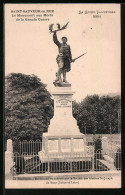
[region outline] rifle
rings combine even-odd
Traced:
[[[86,52],[81,55],[73,59],[72,61],[74,61],[86,54],[88,52]]]

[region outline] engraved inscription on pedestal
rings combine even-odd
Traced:
[[[53,140],[48,140],[48,152],[58,152],[58,140],[55,140],[51,139]]]
[[[72,101],[70,100],[71,99],[65,96],[62,96],[61,98],[61,95],[57,101],[56,99],[56,107],[72,107]]]
[[[61,152],[71,152],[71,140],[69,139],[61,139]]]
[[[73,139],[74,152],[84,152],[84,144],[83,139],[78,138],[80,139],[76,138],[78,139]]]

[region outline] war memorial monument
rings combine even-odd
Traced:
[[[42,161],[49,156],[49,160],[52,161],[56,160],[60,161],[62,158],[68,161],[72,161],[76,154],[79,158],[81,153],[81,158],[82,162],[84,160],[83,157],[85,158],[85,161],[91,161],[92,153],[92,151],[89,151],[91,147],[86,146],[86,136],[80,132],[79,128],[78,128],[76,119],[73,117],[72,112],[72,97],[75,92],[72,91],[71,84],[67,81],[66,77],[66,73],[71,70],[71,63],[75,61],[78,58],[73,59],[72,60],[72,56],[70,47],[67,43],[67,37],[62,37],[62,43],[59,42],[57,36],[57,31],[65,29],[68,23],[61,29],[59,27],[60,27],[58,23],[58,29],[59,30],[52,31],[52,24],[50,27],[50,31],[53,32],[53,39],[54,43],[58,46],[59,53],[56,59],[57,61],[58,66],[58,70],[56,74],[56,80],[53,82],[54,86],[54,90],[52,94],[54,101],[54,115],[50,122],[49,128],[47,133],[43,133],[42,140],[42,151],[39,152],[39,157]],[[78,57],[79,58],[80,57],[84,55],[83,53],[82,55]],[[63,80],[62,78],[61,76],[63,76]],[[80,160],[80,158],[77,159]],[[75,161],[77,160],[76,158]]]

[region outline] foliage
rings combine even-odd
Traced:
[[[73,102],[73,115],[76,119],[81,132],[89,134],[100,134],[116,133],[118,132],[118,110],[120,106],[120,100],[119,96],[113,97],[105,96],[99,97],[98,95],[94,95],[92,96],[87,96],[84,100],[79,103],[75,102]]]
[[[10,137],[13,141],[16,140],[35,140],[40,138],[43,132],[47,131],[48,128],[49,122],[53,115],[53,101],[49,92],[47,91],[46,87],[37,76],[33,75],[27,75],[19,73],[10,73],[5,79],[5,139],[9,139]]]
[[[101,153],[102,147],[102,142],[101,137],[96,138],[98,139],[95,138],[94,140],[94,144],[95,148],[94,146],[95,152],[99,153],[100,151]]]

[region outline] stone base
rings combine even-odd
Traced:
[[[11,170],[14,165],[13,158],[12,159],[13,153],[9,151],[6,151],[5,154],[5,176],[10,177],[11,175]]]
[[[49,136],[43,136],[42,145],[42,151],[39,152],[39,157],[41,160],[42,162],[42,159],[47,157],[51,158],[58,157],[62,158],[64,156],[69,154],[70,156],[74,154],[83,153],[81,154],[86,153],[86,136],[82,134],[80,135],[67,135]]]
[[[53,83],[55,87],[71,87],[71,84],[70,83],[60,82],[54,81]]]

